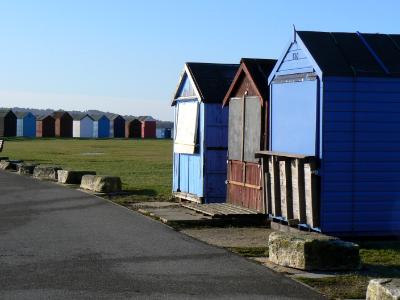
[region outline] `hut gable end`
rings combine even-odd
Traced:
[[[313,66],[307,55],[303,49],[305,49],[298,42],[294,41],[289,48],[286,54],[279,65],[276,75],[283,75],[295,73],[305,73],[314,71]]]

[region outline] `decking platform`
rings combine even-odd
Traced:
[[[227,203],[220,203],[202,204],[190,202],[182,202],[181,205],[186,208],[193,210],[197,212],[215,218],[228,217],[243,217],[262,216],[263,214],[253,210],[237,206]]]

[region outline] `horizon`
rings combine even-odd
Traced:
[[[0,107],[29,107],[38,109],[89,110],[108,111],[123,115],[150,115],[159,120],[173,121],[173,110],[170,105],[174,91],[185,62],[190,61],[218,63],[238,63],[242,57],[266,58],[278,59],[293,34],[293,23],[297,30],[344,32],[396,33],[399,23],[396,13],[400,5],[395,1],[385,0],[376,5],[376,1],[351,2],[342,0],[331,3],[322,3],[318,1],[308,1],[298,8],[296,3],[280,3],[259,0],[250,2],[242,0],[228,1],[157,1],[153,0],[144,2],[123,0],[115,1],[56,1],[43,0],[32,2],[26,1],[0,3],[0,63],[2,67],[0,74]],[[243,14],[244,9],[248,9],[249,14]]]

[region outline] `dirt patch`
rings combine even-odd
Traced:
[[[235,247],[268,247],[268,242],[269,234],[274,231],[268,228],[248,227],[226,227],[222,228],[209,228],[189,229],[185,229],[181,231],[181,232],[212,245],[215,245],[221,247],[226,247],[230,248]]]

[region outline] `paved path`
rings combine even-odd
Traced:
[[[125,298],[144,299],[289,299],[297,298],[306,299],[319,299],[320,296],[305,287],[269,270],[264,267],[221,249],[210,246],[177,232],[164,225],[129,210],[106,201],[75,190],[13,174],[0,172],[0,299],[121,299]]]

